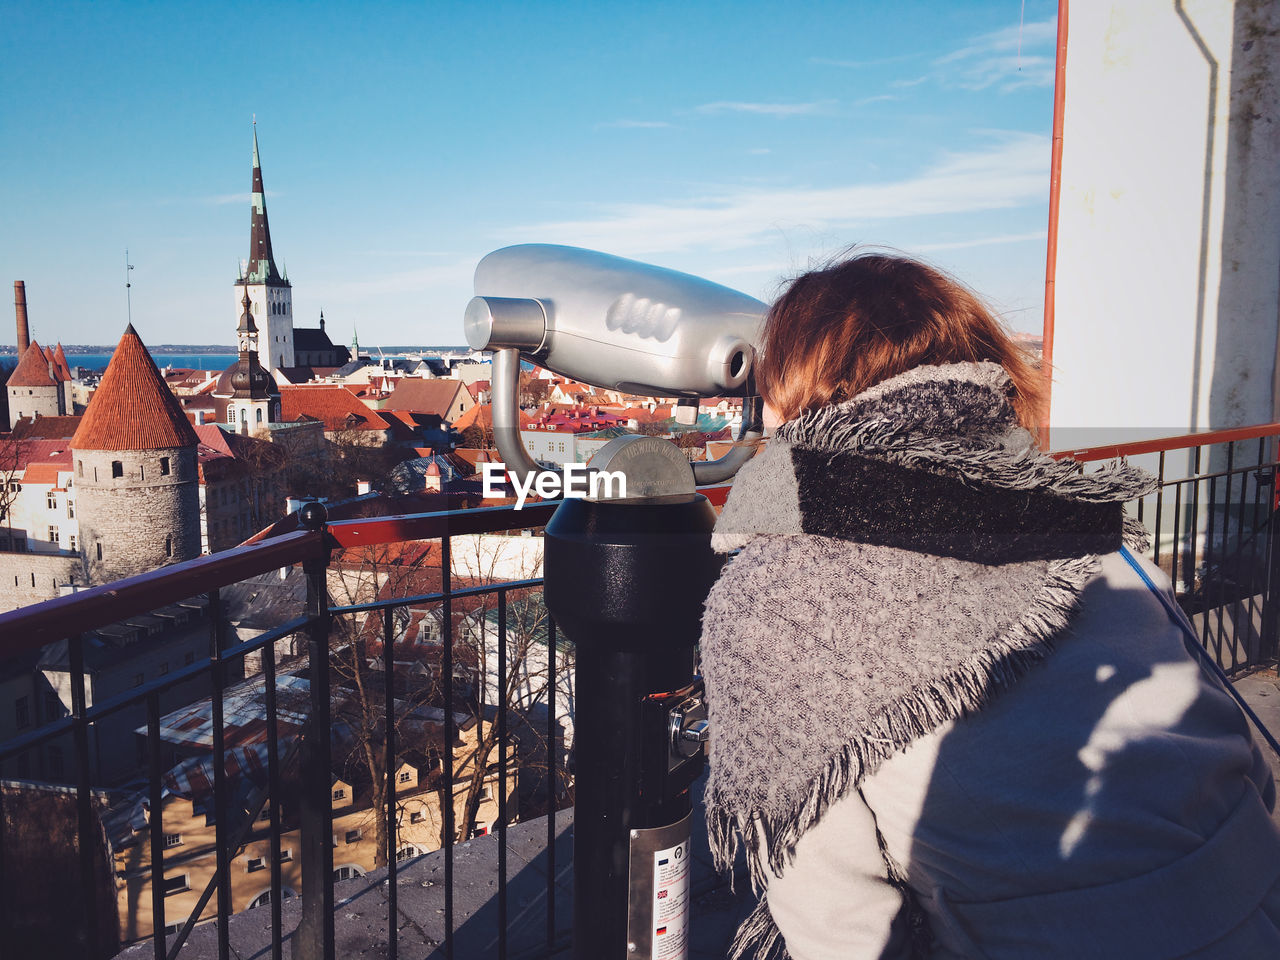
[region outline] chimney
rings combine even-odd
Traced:
[[[19,280],[14,282],[16,320],[17,328],[17,346],[19,358],[23,355],[30,344],[30,339],[24,281]]]

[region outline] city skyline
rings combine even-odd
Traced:
[[[0,260],[27,285],[33,333],[42,342],[111,343],[126,324],[125,249],[130,250],[133,322],[148,343],[226,343],[235,329],[229,289],[248,250],[251,118],[256,114],[276,254],[294,284],[294,322],[314,327],[323,308],[335,341],[347,341],[354,326],[368,343],[457,343],[476,261],[510,242],[556,242],[589,247],[693,272],[769,300],[781,280],[857,242],[884,244],[931,259],[987,295],[1015,329],[1040,330],[1049,169],[1054,29],[1051,4],[996,2],[955,6],[934,2],[898,6],[814,4],[786,12],[764,4],[650,7],[641,13],[620,5],[425,9],[390,4],[372,18],[342,4],[235,7],[214,14],[184,5],[154,9],[144,19],[124,4],[78,7],[59,16],[8,6],[12,30],[1,43],[12,70],[5,111],[30,146],[0,160],[14,193],[14,230],[0,241]]]

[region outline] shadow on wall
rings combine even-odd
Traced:
[[[1208,65],[1208,109],[1205,140],[1205,177],[1202,204],[1192,412],[1192,427],[1230,427],[1277,418],[1277,371],[1269,379],[1247,375],[1257,364],[1254,351],[1277,355],[1277,315],[1280,304],[1280,100],[1280,60],[1275,51],[1280,32],[1280,7],[1270,0],[1234,0],[1230,63],[1220,63],[1203,39],[1184,0],[1175,0],[1175,10]],[[1195,397],[1201,396],[1200,372],[1205,351],[1205,314],[1216,315],[1209,400],[1209,423],[1198,423]],[[1212,288],[1210,237],[1213,209],[1219,202],[1223,212],[1221,266],[1216,288]],[[1212,177],[1216,127],[1227,124],[1224,178]],[[1229,82],[1227,117],[1219,116],[1217,106],[1220,84]]]

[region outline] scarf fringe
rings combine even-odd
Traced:
[[[741,837],[754,894],[761,897],[759,905],[737,931],[731,957],[755,956],[759,960],[775,960],[772,952],[782,939],[766,907],[767,869],[778,875],[793,861],[798,840],[852,786],[876,771],[882,762],[945,723],[974,714],[1052,653],[1058,633],[1066,627],[1077,605],[1081,589],[1100,569],[1100,557],[1090,555],[1051,563],[1043,591],[1026,616],[981,653],[951,673],[898,702],[894,710],[878,719],[872,730],[846,743],[827,763],[799,807],[780,817],[761,809],[748,811],[742,819],[737,818],[716,785],[714,765],[704,798],[710,849],[716,871],[731,873]],[[889,879],[905,885],[901,871]]]
[[[1154,492],[1157,478],[1122,459],[1106,462],[1092,473],[1085,474],[1083,464],[1069,458],[1056,459],[1036,449],[1029,433],[1019,428],[1010,429],[1009,437],[1017,436],[1021,442],[1016,446],[991,445],[989,440],[975,442],[909,433],[901,424],[888,419],[851,420],[844,404],[828,405],[780,426],[774,435],[781,441],[825,450],[857,452],[914,469],[922,469],[1010,490],[1038,489],[1083,502],[1130,501]]]

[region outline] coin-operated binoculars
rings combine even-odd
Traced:
[[[751,455],[750,447],[735,447],[718,460],[692,463],[674,443],[662,437],[627,435],[611,440],[587,463],[584,496],[566,496],[544,530],[545,603],[560,629],[576,644],[574,908],[574,958],[682,960],[687,954],[689,908],[691,784],[703,771],[708,728],[700,678],[693,673],[703,604],[724,560],[709,547],[716,512],[697,486],[729,479]],[[521,358],[588,384],[640,395],[678,398],[677,420],[695,422],[698,397],[744,396],[740,440],[762,436],[760,398],[754,395],[753,364],[766,306],[752,297],[694,276],[579,248],[530,244],[499,249],[480,261],[464,322],[469,346],[493,351],[492,392],[495,441],[508,473],[521,483],[556,466],[535,461],[521,443],[517,394]]]

